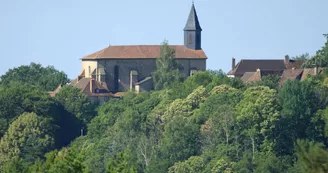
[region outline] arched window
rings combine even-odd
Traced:
[[[192,34],[190,34],[189,37],[189,44],[193,44]]]

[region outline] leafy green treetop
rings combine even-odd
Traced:
[[[164,41],[160,49],[160,56],[156,61],[157,71],[153,72],[152,75],[154,83],[154,86],[155,90],[160,90],[169,86],[175,82],[180,81],[182,81],[183,77],[181,73],[179,71],[180,65],[175,58],[175,50],[169,47],[168,42]]]
[[[34,113],[24,113],[15,120],[10,126],[7,132],[1,140],[0,143],[0,167],[7,163],[11,158],[18,156],[22,157],[26,162],[33,162],[36,158],[41,157],[48,151],[54,148],[54,141],[53,134],[54,128],[51,124],[48,118],[39,117]]]
[[[40,64],[32,63],[31,64],[27,66],[25,65],[15,68],[9,70],[6,74],[1,76],[0,79],[0,85],[4,85],[8,86],[15,85],[20,85],[22,84],[27,85],[31,85],[39,87],[41,90],[46,91],[52,91],[60,85],[58,84],[65,84],[70,81],[69,80],[64,72],[56,70],[53,66],[43,67]]]

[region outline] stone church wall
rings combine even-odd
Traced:
[[[179,59],[178,62],[183,65],[183,73],[184,73],[186,77],[190,76],[190,71],[193,70],[197,70],[202,71],[206,70],[206,60],[202,59],[191,59],[193,60],[185,59]]]
[[[105,68],[106,74],[106,82],[109,89],[110,90],[114,90],[115,78],[114,70],[116,65],[118,68],[118,79],[119,83],[118,90],[121,91],[125,91],[129,90],[130,86],[130,72],[135,69],[138,73],[138,80],[141,80],[149,76],[151,76],[151,72],[155,71],[156,69],[156,60],[154,59],[108,59],[106,60],[99,60],[98,62],[98,66],[102,66]]]
[[[152,59],[114,59],[98,60],[97,65],[98,68],[104,68],[106,73],[106,82],[108,87],[110,91],[115,91],[115,65],[118,69],[118,91],[128,91],[130,88],[130,72],[135,69],[138,73],[138,82],[146,78],[146,77],[150,77],[152,72],[156,71],[156,58]],[[202,70],[200,71],[206,70],[206,59],[195,59],[191,60],[185,59],[178,59],[178,62],[183,65],[183,72],[187,78],[190,74],[190,70]]]

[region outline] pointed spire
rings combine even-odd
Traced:
[[[199,23],[198,17],[196,11],[194,4],[194,0],[192,3],[192,7],[187,21],[186,25],[184,29],[184,31],[194,31],[199,30],[197,31],[202,31],[202,29]]]

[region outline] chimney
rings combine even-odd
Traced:
[[[90,82],[90,92],[93,93],[93,79],[91,77]]]
[[[314,75],[317,75],[318,73],[318,69],[317,64],[314,68]]]
[[[290,60],[289,55],[285,55],[284,63],[287,64],[288,64]]]
[[[235,68],[235,58],[232,58],[232,70],[236,69]]]

